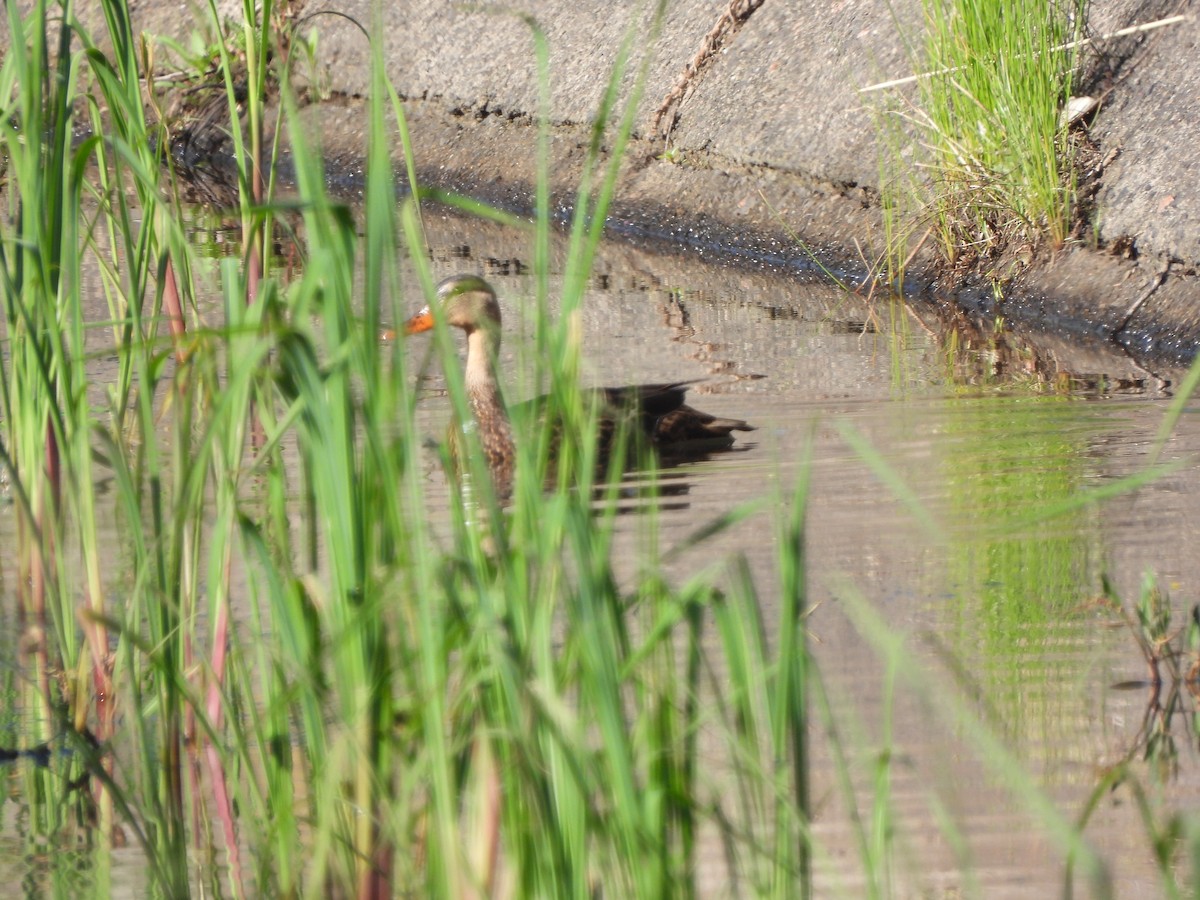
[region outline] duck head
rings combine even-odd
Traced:
[[[445,279],[438,285],[436,301],[440,306],[447,323],[463,330],[469,335],[481,329],[488,332],[498,345],[501,320],[500,308],[493,288],[483,278],[473,275],[456,275]],[[421,333],[432,329],[435,321],[431,306],[426,306],[405,323],[404,329],[407,334]]]

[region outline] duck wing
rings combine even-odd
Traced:
[[[642,429],[655,447],[675,453],[700,452],[727,447],[734,442],[733,431],[754,431],[754,427],[743,420],[713,416],[684,403],[687,390],[695,381],[674,382],[599,389],[610,409],[630,411],[639,417]]]
[[[596,388],[593,393],[599,398],[602,418],[615,422],[626,417],[636,420],[644,434],[653,438],[658,421],[683,407],[687,389],[691,382],[681,382]],[[635,427],[631,421],[629,427]]]
[[[607,456],[622,422],[651,446],[670,456],[677,458],[727,448],[734,442],[733,432],[756,430],[743,420],[715,416],[689,406],[684,402],[687,390],[694,381],[678,382],[595,388],[589,392],[598,401],[600,409],[599,436],[602,458]],[[515,417],[544,414],[547,398],[543,396],[516,405],[513,409]]]

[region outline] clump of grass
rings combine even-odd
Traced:
[[[1047,3],[1036,0],[921,0],[926,30],[913,57],[919,88],[916,103],[893,102],[881,120],[885,201],[897,265],[907,256],[908,235],[932,225],[945,258],[952,266],[972,266],[1010,252],[1022,263],[1040,245],[1060,246],[1069,236],[1073,222],[1076,180],[1071,140],[1059,117],[1070,94],[1079,54],[1068,46],[1079,34],[1085,17],[1086,0]],[[909,147],[914,134],[920,148]]]
[[[1200,695],[1200,605],[1194,605],[1186,622],[1181,624],[1173,623],[1170,597],[1150,571],[1143,578],[1137,604],[1131,609],[1123,602],[1111,583],[1105,578],[1100,602],[1121,619],[1141,652],[1147,668],[1147,683],[1151,691],[1143,733],[1148,758],[1168,757],[1172,764],[1175,760],[1174,752],[1167,754],[1160,752],[1163,746],[1156,742],[1156,735],[1169,732],[1170,721],[1180,708],[1183,698],[1180,690],[1185,687],[1194,698]],[[1166,745],[1173,751],[1174,746],[1172,742]]]

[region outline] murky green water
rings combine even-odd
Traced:
[[[1096,599],[1105,576],[1131,602],[1146,572],[1154,572],[1173,599],[1175,622],[1183,622],[1200,585],[1196,539],[1200,521],[1200,420],[1186,414],[1161,456],[1184,465],[1139,489],[1096,504],[1079,500],[1147,467],[1169,396],[1154,391],[1108,396],[1057,391],[1030,376],[993,378],[990,354],[949,353],[947,337],[885,300],[868,301],[810,282],[612,245],[598,262],[582,320],[588,376],[598,385],[698,379],[691,402],[708,412],[745,418],[759,427],[732,451],[671,471],[672,497],[658,512],[660,545],[669,548],[733,506],[790,490],[811,452],[811,492],[807,537],[811,639],[822,685],[832,702],[833,722],[813,722],[811,741],[817,895],[859,896],[864,888],[860,823],[890,822],[895,896],[1031,897],[1061,891],[1064,858],[1044,823],[1006,780],[1004,767],[945,700],[952,695],[1055,802],[1065,820],[1076,820],[1109,767],[1142,751],[1150,688],[1115,689],[1116,683],[1143,680],[1147,670],[1131,633]],[[530,391],[532,325],[524,310],[533,288],[511,234],[454,220],[430,221],[436,273],[477,272],[493,280],[507,322],[503,364],[514,400]],[[1112,868],[1117,897],[1158,891],[1150,835],[1127,791],[1102,797],[1086,834]],[[674,578],[744,556],[768,604],[775,602],[777,509],[769,502],[762,512],[672,563]],[[1183,717],[1174,718],[1175,767],[1141,770],[1157,821],[1200,802],[1200,766]],[[0,871],[25,872],[18,825],[10,802],[0,829]],[[906,681],[861,620],[874,616],[924,675]],[[637,516],[626,516],[615,548],[634,570],[643,533]],[[438,436],[447,414],[435,373],[421,421]],[[1129,360],[1101,355],[1086,374],[1128,379]],[[712,844],[705,869],[715,889],[723,880],[722,847]],[[837,777],[836,748],[846,755],[854,791],[851,803]],[[11,514],[0,516],[0,542],[11,541]],[[721,791],[721,767],[714,765],[711,790]],[[129,896],[141,894],[131,868]],[[878,762],[891,760],[882,784]]]

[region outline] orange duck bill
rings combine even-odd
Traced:
[[[406,321],[403,327],[404,333],[410,335],[425,332],[431,330],[434,326],[434,319],[429,307],[425,307]]]

